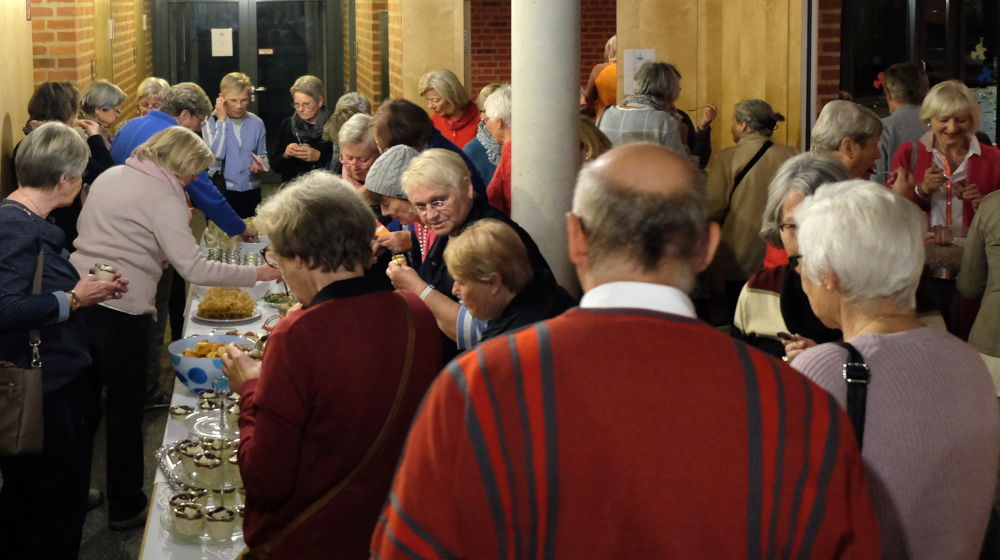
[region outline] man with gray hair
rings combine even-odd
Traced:
[[[877,182],[888,183],[886,175],[895,152],[904,142],[915,142],[929,129],[919,116],[920,105],[929,88],[928,78],[923,68],[919,64],[907,62],[894,64],[888,67],[884,73],[883,88],[890,115],[882,119],[883,131],[880,143],[880,157],[876,162]]]
[[[857,448],[846,417],[831,397],[780,362],[733,340],[696,319],[687,291],[712,257],[719,240],[718,226],[707,222],[701,173],[683,158],[652,144],[633,144],[611,150],[583,169],[578,180],[572,211],[567,217],[569,254],[585,291],[580,307],[555,318],[487,342],[452,362],[434,382],[414,423],[389,499],[372,540],[373,558],[427,558],[743,558],[797,554],[800,558],[878,557],[878,536]]]

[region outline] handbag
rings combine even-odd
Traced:
[[[856,436],[859,449],[862,447],[866,412],[867,386],[870,380],[870,373],[869,368],[862,356],[854,346],[846,342],[836,342],[848,351],[848,359],[843,365],[843,376],[847,384],[847,403],[846,412],[851,422]]]
[[[39,348],[41,342],[39,329],[30,329],[29,334],[29,343],[32,359],[29,368],[19,368],[13,363],[0,360],[0,456],[18,456],[38,454],[43,450],[43,394],[42,367]],[[32,295],[41,294],[41,284],[44,261],[44,255],[40,249],[33,280]]]
[[[349,485],[371,460],[387,435],[397,415],[404,396],[412,368],[415,346],[415,328],[413,311],[406,297],[396,292],[403,302],[405,308],[407,329],[407,344],[402,373],[390,410],[380,430],[362,458],[353,469],[317,500],[308,506],[270,540],[262,545],[253,548],[247,547],[238,555],[237,560],[266,560],[272,555],[275,548],[313,515],[320,510]]]

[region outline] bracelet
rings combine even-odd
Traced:
[[[74,290],[70,290],[67,294],[68,294],[70,301],[70,311],[74,312],[80,307],[81,303],[80,299]]]
[[[927,200],[927,197],[920,188],[920,183],[917,183],[914,188],[915,193],[917,197],[918,197],[922,200]]]
[[[421,292],[419,295],[419,299],[423,301],[427,298],[430,293],[435,289],[433,286],[428,284]]]

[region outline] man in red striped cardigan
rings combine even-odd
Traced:
[[[452,362],[434,383],[413,426],[387,505],[373,538],[372,558],[492,558],[878,558],[878,531],[863,478],[858,450],[848,420],[830,396],[777,359],[745,346],[697,320],[688,295],[696,274],[709,264],[719,239],[718,226],[706,222],[702,178],[690,164],[660,146],[632,144],[610,151],[581,172],[568,222],[569,254],[586,292],[579,307],[558,317],[486,343]]]

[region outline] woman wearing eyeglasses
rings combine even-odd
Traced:
[[[110,129],[122,114],[121,106],[128,97],[117,85],[103,79],[98,79],[91,83],[83,93],[80,103],[82,118],[97,122],[100,126],[99,132],[104,142],[106,148],[110,148],[113,135]]]
[[[309,75],[298,77],[290,89],[292,95],[294,114],[282,121],[277,133],[274,150],[270,157],[270,163],[274,170],[281,174],[283,183],[312,170],[325,168],[332,159],[333,149],[332,142],[323,139],[324,126],[330,117],[330,110],[324,105],[325,93],[325,86],[319,78]]]

